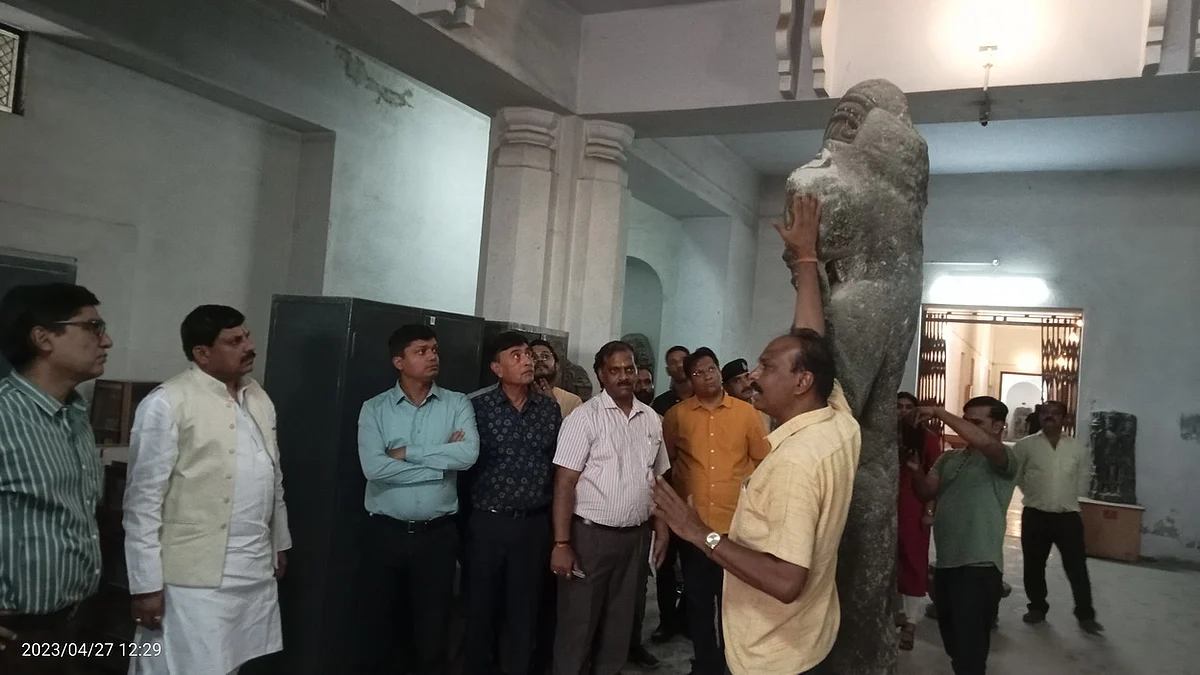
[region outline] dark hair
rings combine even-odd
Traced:
[[[560,360],[557,353],[553,346],[546,340],[539,338],[534,340],[533,340],[528,343],[530,348],[539,347],[539,346],[547,348],[551,353],[556,363]]]
[[[897,400],[904,399],[908,400],[915,406],[920,406],[920,402],[911,392],[902,391],[897,393]]]
[[[688,355],[684,361],[684,373],[690,377],[691,371],[700,360],[706,357],[712,359],[715,366],[719,369],[720,364],[714,352],[709,347],[700,347],[694,352]]]
[[[501,333],[494,337],[489,347],[492,362],[498,362],[500,353],[512,348],[522,346],[528,346],[529,342],[525,336],[515,331],[507,331]]]
[[[607,359],[616,354],[622,352],[628,352],[632,355],[636,355],[634,349],[628,343],[618,340],[611,341],[602,346],[595,356],[593,367],[594,371],[598,378]]]
[[[66,329],[60,322],[68,321],[84,308],[99,306],[99,302],[95,295],[83,286],[59,282],[55,283],[16,286],[9,290],[0,301],[0,351],[13,367],[19,370],[36,359],[38,353],[30,338],[31,331],[39,326],[57,334]]]
[[[425,340],[436,340],[436,332],[428,326],[417,324],[408,324],[402,326],[392,333],[388,341],[389,352],[392,357],[402,356],[406,348],[414,342]]]
[[[812,329],[802,328],[793,330],[787,335],[801,343],[793,364],[792,372],[808,371],[814,376],[814,385],[819,396],[826,400],[832,393],[836,376],[836,367],[831,345],[826,338]]]
[[[1050,400],[1043,403],[1038,407],[1040,408],[1057,407],[1061,413],[1065,415],[1069,413],[1068,408],[1065,403],[1055,400]]]
[[[221,332],[226,329],[235,328],[244,324],[245,318],[241,312],[231,307],[220,305],[201,305],[190,312],[183,320],[180,331],[183,350],[188,361],[193,361],[193,349],[198,346],[212,346]]]
[[[963,408],[964,414],[969,408],[978,407],[987,407],[989,410],[989,417],[994,421],[1005,422],[1009,412],[1008,408],[1004,403],[993,397],[989,396],[981,396],[970,399]]]
[[[690,354],[690,350],[683,346],[679,345],[675,345],[668,349],[665,353],[665,357],[669,357],[673,353],[679,351],[683,352],[685,355],[685,357]]]

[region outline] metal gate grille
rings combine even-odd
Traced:
[[[1063,422],[1064,433],[1073,436],[1075,432],[1079,383],[1080,354],[1082,319],[1074,317],[1051,316],[1044,319],[1042,327],[1042,375],[1045,400],[1059,401],[1067,406],[1067,415]]]
[[[946,393],[946,369],[947,355],[944,334],[946,314],[926,310],[922,324],[919,351],[918,382],[916,395],[922,406],[941,407],[945,405]],[[931,423],[932,430],[940,434],[942,430],[942,423],[934,419]]]

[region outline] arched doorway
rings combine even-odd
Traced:
[[[660,360],[662,322],[663,318],[663,288],[658,274],[644,260],[630,256],[626,259],[626,265],[621,334],[639,333],[649,338],[655,359],[656,369]]]

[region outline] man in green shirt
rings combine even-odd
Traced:
[[[60,644],[71,641],[74,616],[81,602],[97,591],[101,570],[101,557],[95,511],[101,493],[102,469],[84,401],[75,390],[80,384],[103,375],[107,352],[113,343],[96,308],[99,302],[91,292],[80,286],[60,283],[12,288],[0,302],[0,351],[15,370],[0,381],[0,672],[27,673],[59,672],[54,658],[23,658],[22,642]]]
[[[1003,403],[993,397],[976,397],[966,403],[962,419],[940,408],[919,408],[917,419],[922,422],[936,417],[967,442],[967,449],[945,452],[926,475],[920,475],[920,467],[910,463],[905,469],[916,472],[913,483],[918,498],[924,501],[936,499],[938,503],[933,532],[937,554],[933,592],[944,649],[950,657],[955,675],[984,675],[990,643],[990,633],[1002,594],[1003,544],[1006,526],[1006,512],[1012,497],[1019,466],[1014,454],[1001,440],[1008,411]]]

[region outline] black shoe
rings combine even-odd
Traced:
[[[928,603],[925,608],[925,617],[936,620],[937,618],[937,611],[935,603]]]
[[[642,645],[637,645],[631,649],[627,660],[645,670],[656,670],[660,665],[660,661]]]
[[[1033,625],[1043,623],[1046,619],[1046,613],[1042,611],[1030,609],[1022,618],[1025,623]]]
[[[1002,581],[1002,590],[1001,597],[1002,599],[1007,598],[1012,594],[1012,586],[1006,582]]]
[[[653,632],[650,637],[651,642],[658,644],[662,644],[671,640],[677,633],[677,632],[673,626],[665,623],[661,623]]]
[[[1079,620],[1079,625],[1082,630],[1091,635],[1101,635],[1105,628],[1094,619],[1088,619],[1086,620]]]

